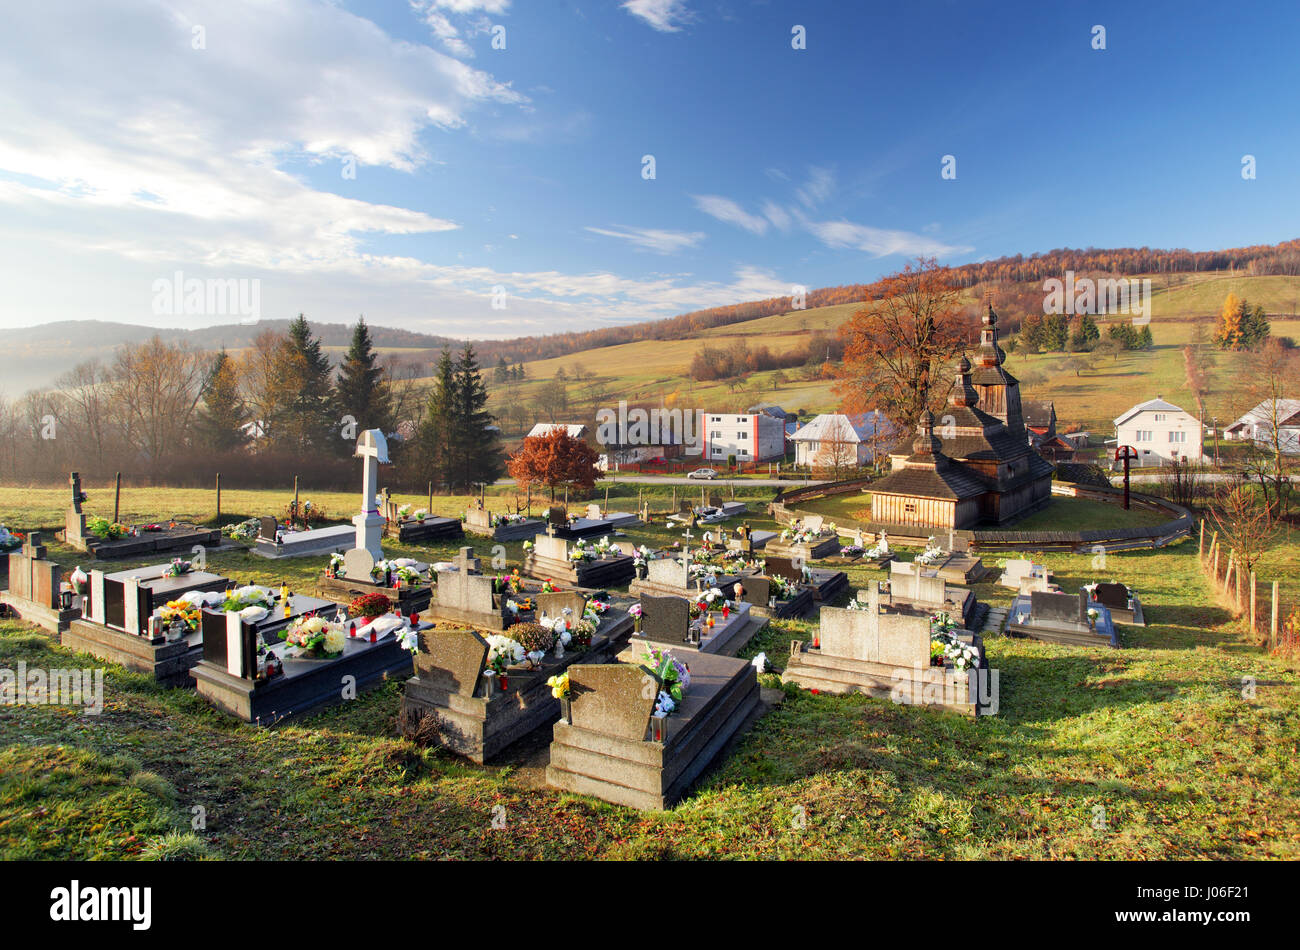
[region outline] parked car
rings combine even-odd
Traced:
[[[718,477],[718,471],[707,467],[694,470],[687,474],[686,478],[693,479],[714,479]]]

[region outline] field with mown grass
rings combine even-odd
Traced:
[[[1104,575],[1091,570],[1092,555],[1041,554],[1067,589],[1091,580],[1122,579],[1141,593],[1150,626],[1122,629],[1123,650],[1062,647],[998,637],[988,641],[989,664],[999,672],[999,714],[977,721],[867,698],[812,695],[792,686],[685,801],[669,812],[645,814],[547,789],[543,779],[546,731],[484,768],[396,737],[401,684],[394,681],[341,707],[286,726],[263,730],[229,719],[188,690],[164,690],[143,676],[108,666],[104,712],[99,717],[52,707],[0,707],[0,858],[628,858],[1300,858],[1300,677],[1292,666],[1243,643],[1241,624],[1214,598],[1197,569],[1194,541],[1164,549],[1110,555]],[[0,621],[0,667],[93,668],[99,661],[66,651],[46,632],[15,621]],[[208,567],[241,581],[280,582],[305,590],[325,559],[267,562],[239,550],[210,552]],[[17,529],[57,523],[62,498],[0,490],[0,508]],[[809,622],[774,623],[743,655],[764,651],[779,671],[791,639],[810,637]],[[133,497],[129,507],[152,519],[186,506],[186,493],[155,491],[159,509]],[[628,532],[632,540],[662,546],[680,538],[679,530],[652,526]],[[238,501],[250,515],[273,509],[285,495],[266,491]],[[386,552],[439,560],[453,547],[413,548],[386,543]],[[1006,605],[1011,591],[981,583],[979,598]],[[1295,565],[1300,538],[1288,535],[1278,565]],[[347,512],[356,498],[316,495],[319,503]],[[55,543],[50,554],[69,567],[85,558]],[[856,565],[849,570],[854,587],[884,573]],[[190,828],[195,807],[204,809],[206,828]],[[491,827],[495,807],[505,808],[505,828]],[[506,545],[511,564],[520,560],[519,545]],[[1254,695],[1243,695],[1243,677],[1254,678]],[[490,543],[474,541],[478,553],[490,558]],[[188,502],[201,515],[202,498]]]

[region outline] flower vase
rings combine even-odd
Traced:
[[[484,671],[482,675],[483,689],[482,695],[484,699],[491,699],[495,692],[497,675],[494,670],[489,669]]]

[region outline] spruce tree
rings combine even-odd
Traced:
[[[457,391],[455,369],[450,352],[444,348],[435,370],[435,375],[418,435],[419,446],[418,453],[426,478],[440,488],[450,488],[452,481],[452,463]]]
[[[376,357],[367,325],[362,316],[354,327],[350,349],[341,364],[336,389],[336,404],[340,415],[350,415],[355,419],[357,432],[378,427],[387,434],[393,427],[391,399],[383,378],[384,370],[376,365]],[[344,449],[348,449],[351,444],[339,439]]]
[[[297,392],[286,412],[285,439],[300,450],[330,444],[328,440],[339,437],[336,419],[342,415],[332,403],[331,365],[318,340],[313,337],[304,315],[300,313],[290,325],[285,345],[285,370],[295,377]]]
[[[466,343],[456,367],[456,382],[455,439],[453,453],[453,483],[458,489],[467,490],[479,482],[491,483],[501,476],[503,467],[499,443],[499,432],[493,426],[493,416],[486,409],[488,397],[472,346]]]
[[[203,392],[203,406],[198,415],[196,427],[199,444],[210,451],[224,453],[242,449],[247,444],[248,436],[243,427],[247,420],[247,410],[239,392],[239,379],[234,365],[223,348],[216,356]]]

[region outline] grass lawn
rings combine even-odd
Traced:
[[[510,761],[483,768],[395,737],[402,684],[394,682],[343,706],[288,726],[260,730],[215,712],[191,691],[162,689],[143,676],[107,667],[104,712],[97,717],[58,707],[0,706],[0,858],[111,858],[210,855],[241,859],[392,858],[1068,858],[1300,858],[1299,676],[1291,666],[1242,643],[1240,625],[1214,598],[1199,574],[1193,542],[1165,549],[1111,555],[1104,578],[1091,570],[1091,555],[1040,554],[1065,587],[1116,577],[1141,592],[1150,626],[1123,629],[1124,650],[1111,651],[993,638],[987,652],[1000,684],[998,716],[975,721],[869,698],[813,695],[793,687],[685,801],[667,813],[640,813],[546,788],[537,769]],[[99,661],[64,650],[47,633],[14,621],[0,621],[0,667],[97,667]],[[224,550],[209,554],[209,568],[242,579],[309,584],[324,559],[272,563]],[[780,667],[791,639],[810,636],[809,622],[781,622],[748,647]],[[633,541],[660,544],[680,536],[679,530],[653,526],[629,532]],[[385,545],[389,553],[439,558],[450,550]],[[986,583],[976,588],[981,599],[1007,604],[1012,592]],[[854,565],[853,587],[884,573]],[[78,557],[55,544],[51,554],[67,565]],[[190,829],[195,807],[203,808],[207,827]],[[505,808],[505,829],[492,828],[495,807]],[[1242,697],[1244,675],[1257,683],[1253,697]],[[11,520],[22,526],[45,500]],[[506,545],[509,561],[518,564],[519,546]],[[268,491],[263,508],[283,498]]]

